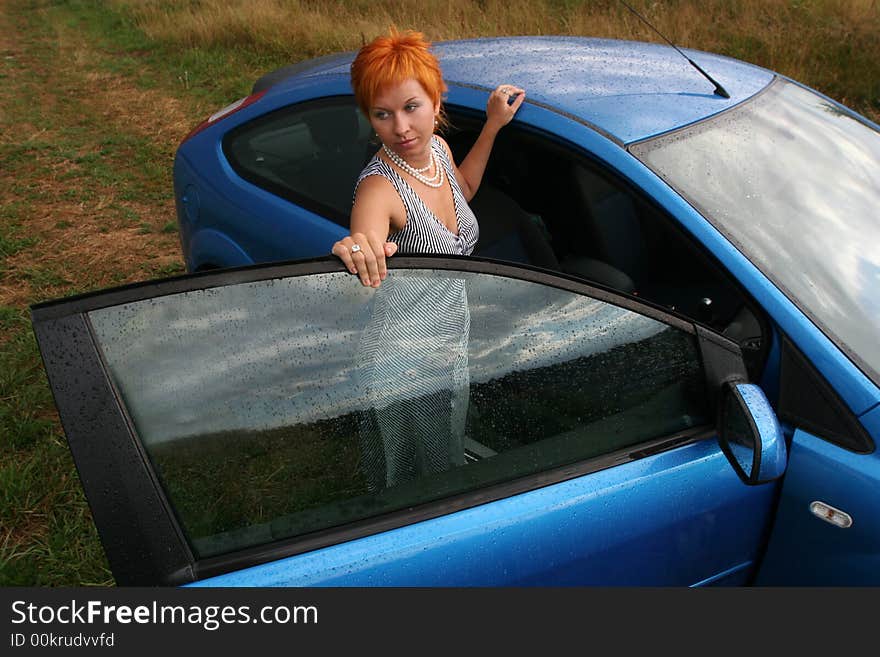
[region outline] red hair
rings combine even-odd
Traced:
[[[380,36],[361,48],[351,65],[351,81],[357,103],[364,114],[369,116],[369,109],[377,96],[384,88],[402,83],[408,79],[414,79],[420,83],[434,104],[439,103],[447,90],[438,61],[430,50],[431,43],[427,41],[422,33],[409,30],[398,32],[393,26],[388,36]]]

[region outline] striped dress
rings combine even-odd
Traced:
[[[403,178],[395,167],[375,155],[360,174],[355,187],[355,193],[362,180],[371,175],[380,175],[391,182],[401,199],[406,211],[406,223],[403,229],[389,234],[388,241],[398,244],[400,254],[438,254],[471,255],[480,234],[476,217],[466,201],[454,175],[452,164],[444,147],[435,135],[431,146],[441,165],[452,189],[453,198],[459,230],[458,235],[451,233],[425,204],[409,183]]]
[[[359,384],[365,409],[360,415],[361,467],[369,490],[376,491],[465,464],[463,444],[468,403],[469,383],[467,353],[470,321],[465,282],[442,272],[393,270],[374,294],[371,318],[364,332],[358,353]],[[358,183],[369,175],[381,175],[391,182],[407,209],[404,229],[390,234],[388,239],[398,244],[400,253],[418,253],[470,255],[478,238],[478,224],[458,185],[447,152],[435,137],[431,144],[451,185],[459,231],[457,235],[447,229],[394,167],[375,156],[359,176]]]

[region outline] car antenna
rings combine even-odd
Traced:
[[[680,54],[696,69],[715,86],[714,93],[724,98],[730,98],[729,93],[725,90],[723,86],[714,79],[704,70],[684,53],[660,32],[646,19],[624,0],[620,0],[621,3],[654,31]]]

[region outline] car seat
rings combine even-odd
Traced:
[[[550,269],[559,269],[559,264],[550,244],[549,237],[539,217],[525,212],[511,197],[492,186],[483,183],[469,204],[478,219],[480,235],[474,254],[480,256],[527,264]]]
[[[644,272],[648,264],[646,251],[638,213],[632,197],[581,165],[576,164],[571,168],[575,195],[583,205],[592,241],[591,250],[598,260],[624,273],[637,285],[644,285]]]

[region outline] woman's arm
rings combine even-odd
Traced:
[[[468,154],[457,168],[456,173],[457,180],[467,201],[472,199],[479,187],[496,137],[501,128],[510,122],[524,100],[525,90],[511,85],[501,85],[490,94],[487,106],[487,119],[478,137]],[[508,104],[509,96],[517,94],[512,104]]]
[[[371,175],[365,178],[358,187],[351,215],[350,234],[333,245],[331,252],[342,260],[351,273],[358,274],[364,286],[378,287],[387,275],[386,258],[391,256],[397,251],[398,245],[387,241],[391,226],[400,223],[399,210],[393,202],[400,200],[388,181],[380,176]]]

